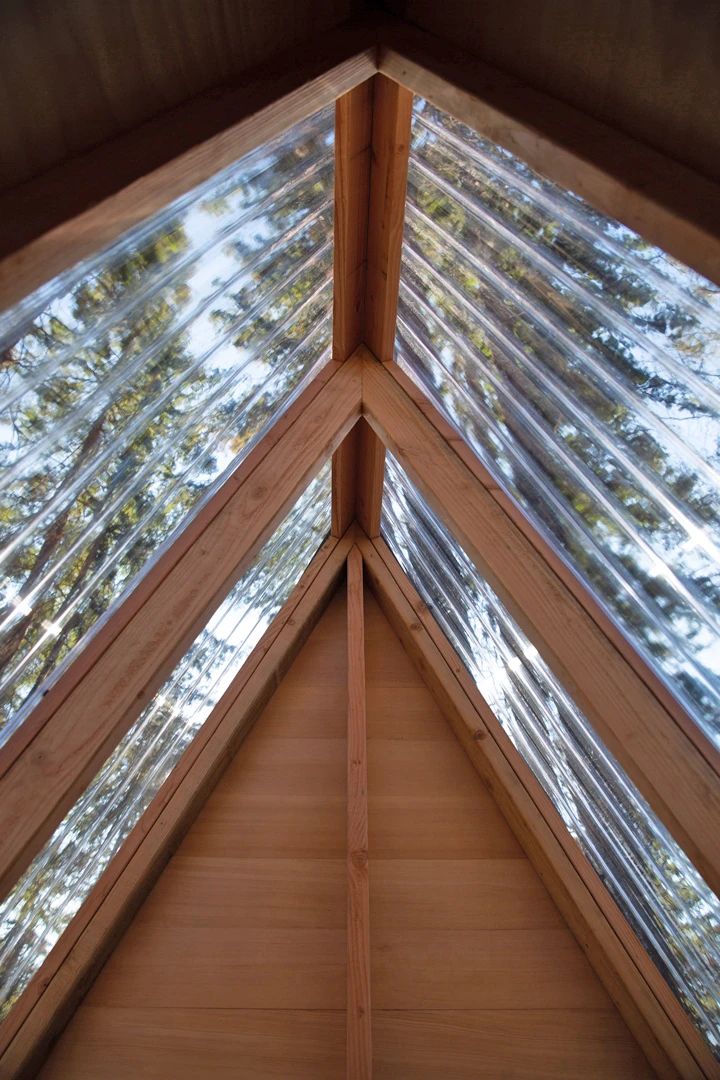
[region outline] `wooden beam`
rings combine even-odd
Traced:
[[[224,770],[288,669],[324,609],[338,583],[356,532],[352,528],[341,540],[331,538],[319,549],[295,589],[173,770],[5,1021],[0,1028],[0,1076],[35,1075],[45,1053],[73,1012]]]
[[[714,890],[720,893],[720,756],[698,730],[691,736],[665,708],[627,659],[628,644],[623,651],[603,633],[588,611],[495,498],[489,488],[468,468],[455,448],[460,438],[436,427],[392,374],[392,368],[366,358],[363,374],[363,413],[383,442],[388,446],[503,601],[596,730]]]
[[[373,537],[379,535],[380,531],[385,464],[385,446],[362,417],[357,426],[357,460],[356,499],[355,503],[356,519],[368,536]]]
[[[371,182],[370,187],[364,341],[376,356],[388,363],[393,360],[398,297],[412,109],[412,94],[397,83],[381,75],[374,79]],[[364,426],[357,438],[357,481],[356,516],[368,536],[379,535],[384,474],[384,447],[371,430]]]
[[[372,80],[368,80],[341,97],[336,104],[335,141],[334,289],[333,308],[333,359],[339,362],[345,361],[363,341],[365,318],[365,302],[373,97]],[[358,432],[353,428],[333,456],[333,508],[332,523],[333,535],[342,536],[355,517]]]
[[[244,155],[371,77],[375,71],[375,32],[370,22],[357,22],[321,35],[300,52],[296,48],[244,75],[241,85],[205,94],[0,195],[0,310],[10,306],[62,271],[103,249],[120,235]]]
[[[356,517],[356,494],[357,452],[359,433],[359,421],[345,438],[333,455],[332,462],[332,536],[342,536]]]
[[[406,192],[412,109],[412,93],[383,75],[377,75],[374,80],[372,143],[372,160],[368,235],[365,343],[383,363],[393,360]]]
[[[333,337],[333,358],[338,361],[345,361],[363,341],[365,302],[372,124],[373,80],[368,80],[337,99],[335,111],[335,183]]]
[[[713,1076],[714,1062],[708,1048],[570,833],[526,762],[512,744],[427,607],[384,542],[361,536],[358,540],[367,579],[391,623],[546,886],[660,1078]]]
[[[19,755],[11,738],[5,749],[6,770],[0,781],[0,886],[10,887],[146,704],[205,623],[210,612],[227,593],[303,489],[358,419],[361,398],[360,359],[338,366],[322,390],[276,443],[261,441],[253,458],[254,468],[122,629]]]
[[[321,369],[295,401],[279,416],[259,443],[243,461],[218,491],[202,503],[174,540],[149,561],[132,589],[120,604],[94,625],[84,638],[81,650],[68,667],[63,667],[44,684],[42,698],[14,734],[11,741],[0,747],[0,778],[35,737],[47,721],[139,610],[151,594],[225,506],[235,492],[247,481],[259,462],[301,416],[335,372],[334,366],[328,363]]]
[[[499,485],[471,447],[439,410],[416,381],[399,366],[393,366],[390,370],[392,375],[430,423],[454,449],[456,454],[503,511],[512,521],[586,611],[602,632],[624,656],[633,669],[692,740],[697,739],[702,752],[705,737],[663,681],[649,668],[647,663],[635,649],[629,647],[627,640],[616,624],[578,576],[534,527],[524,511]],[[720,768],[720,754],[716,760]]]
[[[360,239],[346,227],[339,236],[340,256],[336,261],[336,287],[342,289],[336,303],[334,354],[341,361],[363,340],[388,363],[393,356],[403,230],[412,102],[412,95],[389,79],[378,77],[365,87],[366,97],[355,91],[338,104],[337,119],[340,137],[337,173],[336,223],[345,221],[351,212],[359,216],[357,227],[367,240],[361,275],[356,274],[357,256],[348,257],[347,252],[360,251]],[[338,451],[334,460],[334,529],[338,535],[348,526],[351,511],[369,536],[379,535],[384,471],[384,447],[371,430],[362,422]],[[360,178],[350,192],[345,162],[360,153]],[[366,175],[363,144],[370,135],[367,125],[368,110],[372,108],[371,171]],[[364,292],[361,299],[357,293],[361,280]],[[346,280],[338,281],[338,274],[344,269]],[[370,189],[363,185],[367,175]],[[355,316],[359,309],[362,321]]]
[[[513,153],[543,175],[588,200],[591,205],[617,219],[713,281],[720,282],[720,185],[645,145],[464,52],[457,47],[396,19],[385,18],[378,29],[381,43],[378,64],[380,72],[433,103]]]
[[[347,886],[348,890],[347,927],[347,1080],[370,1080],[372,1068],[370,974],[368,830],[366,700],[364,646],[363,563],[359,549],[354,545],[348,556],[347,577],[348,656],[347,803]]]

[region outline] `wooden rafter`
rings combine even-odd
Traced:
[[[591,205],[617,219],[713,281],[720,283],[720,196],[717,183],[549,95],[400,20],[385,18],[379,30],[378,70],[517,155],[539,173],[587,199]]]
[[[233,585],[285,513],[358,418],[361,403],[360,362],[358,358],[338,367],[301,415],[273,446],[263,440],[247,460],[248,468],[240,485],[236,476],[227,481],[232,493],[220,510],[152,592],[75,687],[38,730],[31,743],[19,752],[13,738],[4,747],[0,795],[4,825],[0,839],[0,882],[6,888],[12,885],[149,700],[205,623],[208,616]]]
[[[720,892],[720,793],[718,755],[709,743],[700,750],[701,733],[677,723],[613,642],[605,634],[528,536],[535,530],[522,530],[492,494],[497,485],[479,469],[472,471],[455,449],[460,437],[449,432],[446,423],[435,424],[435,411],[421,408],[392,370],[366,357],[363,373],[363,410],[365,416],[451,530],[563,684],[711,886]]]
[[[350,24],[324,35],[300,57],[297,50],[268,62],[246,76],[241,86],[204,95],[0,195],[0,310],[16,303],[50,278],[106,246],[129,229],[246,154],[371,77],[375,71],[375,29],[367,22]]]

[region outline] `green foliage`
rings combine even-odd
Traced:
[[[331,153],[311,130],[248,173],[240,172],[190,210],[166,219],[97,268],[82,273],[32,323],[6,352],[0,374],[9,403],[0,432],[0,455],[8,466],[6,487],[0,499],[0,550],[5,549],[5,601],[0,600],[0,715],[7,723],[107,610],[194,507],[206,489],[257,438],[329,342],[331,252],[327,244],[332,178],[323,162]],[[261,201],[270,209],[242,228],[235,226]],[[307,182],[295,182],[316,158],[321,165]],[[272,192],[289,186],[291,193],[272,204]]]
[[[667,676],[701,722],[720,731],[720,694],[709,691],[715,673],[704,668],[720,622],[720,566],[711,552],[693,542],[702,533],[720,550],[720,498],[711,470],[720,470],[720,413],[716,404],[720,321],[691,304],[700,291],[694,276],[535,175],[530,170],[425,103],[421,112],[432,127],[416,124],[410,171],[400,309],[400,343],[422,381],[514,495],[620,621],[628,635]],[[648,273],[622,252],[648,259]],[[576,223],[584,214],[585,232]]]

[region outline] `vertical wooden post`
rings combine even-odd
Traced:
[[[333,359],[340,362],[346,360],[363,341],[365,319],[366,269],[373,95],[372,80],[367,80],[336,101],[335,138],[334,288],[333,313]],[[332,532],[334,536],[342,536],[356,516],[355,504],[358,432],[353,429],[333,456],[332,499]]]
[[[365,343],[382,363],[392,362],[393,357],[399,286],[413,95],[406,88],[380,74],[374,78],[373,116],[365,307]],[[356,515],[368,537],[378,536],[380,528],[385,452],[381,442],[365,423],[361,422],[362,431],[358,438]]]
[[[348,672],[347,787],[347,1066],[347,1080],[370,1080],[372,1068],[370,977],[367,762],[364,638],[363,579],[362,557],[358,547],[353,545],[347,560]]]

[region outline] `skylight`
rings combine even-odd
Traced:
[[[397,359],[447,414],[493,474],[593,592],[706,733],[720,746],[720,293],[716,287],[570,193],[546,181],[513,156],[419,98],[415,100],[397,332]]]
[[[383,506],[382,534],[464,663],[488,705],[553,802],[569,830],[619,906],[654,961],[716,1053],[720,1057],[720,1004],[717,999],[717,976],[720,969],[720,903],[607,749],[451,534],[440,523],[393,458],[388,455]]]
[[[7,1014],[163,784],[291,592],[330,529],[330,467],[328,463],[310,485],[224,601],[166,681],[0,907],[0,1019]]]
[[[41,686],[138,575],[202,498],[230,472],[330,353],[332,292],[333,110],[328,108],[251,154],[119,240],[113,247],[56,279],[0,319],[0,564],[0,743],[20,724]]]

